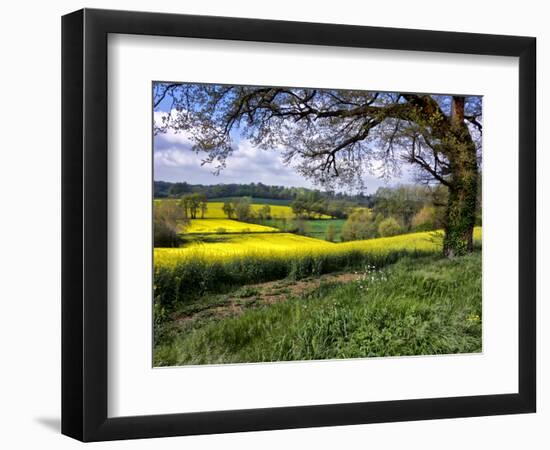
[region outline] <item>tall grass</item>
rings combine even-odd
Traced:
[[[187,326],[174,327],[166,332],[155,348],[154,357],[156,365],[210,364],[388,356],[445,354],[481,351],[481,256],[479,251],[472,255],[449,260],[434,256],[419,259],[405,258],[383,270],[367,270],[359,281],[342,284],[325,284],[302,298],[293,298],[277,304],[248,309],[241,315],[229,318],[200,320]]]
[[[296,279],[371,265],[382,267],[395,262],[400,258],[406,256],[418,257],[440,253],[442,244],[442,234],[426,232],[392,237],[336,244],[309,238],[286,234],[235,237],[225,242],[198,245],[180,249],[155,249],[154,286],[154,295],[155,307],[160,311],[170,312],[178,305],[190,302],[200,297],[211,293],[222,292],[232,287],[247,284],[274,280],[288,277]],[[480,238],[479,228],[475,235]],[[250,246],[249,242],[257,243]],[[258,246],[258,241],[264,245]]]

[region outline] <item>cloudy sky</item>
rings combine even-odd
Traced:
[[[281,185],[291,187],[315,187],[311,182],[297,173],[292,166],[285,165],[279,152],[275,150],[261,150],[254,147],[246,140],[236,140],[234,153],[227,160],[227,165],[218,176],[214,174],[215,166],[211,164],[200,165],[205,155],[197,154],[191,150],[192,144],[184,134],[169,132],[155,136],[154,143],[154,177],[155,181],[186,182],[193,184],[244,183],[259,182],[269,185]],[[378,187],[386,185],[407,182],[407,174],[387,182],[375,176],[367,176],[366,183],[367,193],[374,193]]]
[[[255,148],[246,140],[237,141],[235,145],[236,150],[227,160],[227,165],[218,176],[212,173],[216,169],[214,164],[201,165],[204,155],[198,154],[191,150],[192,144],[183,134],[168,133],[155,136],[155,180],[172,181],[186,181],[193,184],[240,183],[261,182],[265,184],[308,187],[312,185],[305,181],[290,167],[284,165],[278,152],[261,150]]]

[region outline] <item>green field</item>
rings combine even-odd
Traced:
[[[306,235],[312,237],[319,239],[326,239],[329,228],[331,225],[334,233],[333,240],[335,242],[339,242],[341,239],[341,231],[343,226],[346,221],[345,219],[331,219],[329,220],[314,220],[306,221]]]
[[[341,239],[341,234],[342,228],[346,220],[344,219],[314,219],[310,220],[303,220],[301,226],[303,229],[301,234],[318,239],[326,240],[328,236],[327,232],[330,226],[332,226],[333,232],[333,242],[339,242]],[[265,225],[276,228],[282,231],[292,231],[296,230],[298,226],[295,221],[291,220],[277,219],[271,219],[264,222]]]
[[[449,260],[435,256],[416,259],[405,258],[382,269],[371,268],[364,270],[356,280],[351,282],[313,284],[310,290],[288,295],[286,300],[271,304],[260,295],[260,286],[251,289],[206,296],[190,315],[191,309],[173,315],[176,319],[159,328],[154,360],[155,366],[194,364],[208,364],[366,357],[381,356],[426,355],[481,352],[482,315],[481,302],[481,253]],[[279,290],[292,289],[292,281],[280,284]]]

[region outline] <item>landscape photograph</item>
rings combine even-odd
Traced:
[[[152,82],[153,234],[153,367],[387,357],[450,355],[482,352],[482,161],[483,100],[481,96],[296,87],[233,85],[158,81]]]

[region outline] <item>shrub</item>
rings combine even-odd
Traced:
[[[180,242],[178,235],[178,228],[183,228],[188,222],[184,210],[178,206],[175,202],[154,202],[154,221],[153,225],[154,233],[154,247],[177,247]]]
[[[381,237],[387,237],[397,235],[403,232],[402,226],[398,223],[396,219],[392,217],[388,217],[380,222],[378,228],[378,232]]]
[[[333,224],[332,223],[328,225],[325,236],[325,240],[329,241],[330,242],[334,242],[335,240],[335,229]]]
[[[230,220],[231,219],[234,217],[235,212],[233,204],[228,200],[226,201],[225,201],[223,205],[222,210],[227,216]]]
[[[272,218],[271,213],[271,209],[270,205],[266,205],[268,204],[262,206],[258,209],[257,214],[258,218],[260,221],[269,220]]]
[[[179,244],[179,239],[177,233],[176,228],[169,223],[161,219],[155,219],[154,224],[154,247],[177,247]]]
[[[412,218],[412,226],[413,230],[418,231],[425,231],[432,230],[437,228],[435,224],[436,220],[435,214],[435,208],[432,206],[425,206]]]
[[[372,238],[376,236],[376,229],[375,218],[369,209],[363,208],[355,210],[349,217],[344,224],[342,228],[342,241],[362,240]]]
[[[234,201],[233,206],[236,217],[239,221],[248,221],[252,217],[251,198],[249,197],[242,197]]]

